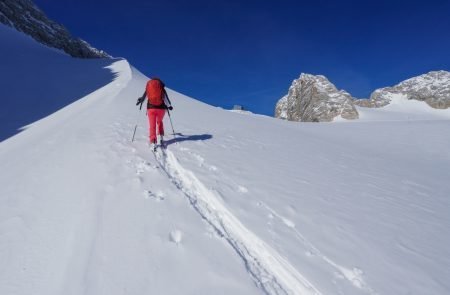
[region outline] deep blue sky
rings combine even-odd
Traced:
[[[293,79],[297,79],[301,72],[326,75],[338,88],[347,90],[355,97],[368,97],[375,88],[393,85],[405,79],[433,70],[450,70],[450,1],[437,0],[421,1],[348,1],[327,1],[323,0],[295,1],[274,0],[270,1],[174,0],[130,0],[126,1],[102,0],[34,0],[50,18],[65,25],[72,33],[114,56],[125,57],[136,67],[148,76],[158,75],[173,89],[213,105],[228,108],[235,104],[240,104],[257,113],[272,115],[276,101],[286,93]]]

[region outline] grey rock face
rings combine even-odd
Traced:
[[[63,50],[70,55],[74,57],[87,58],[97,58],[110,57],[106,52],[95,49],[86,42],[80,39],[72,37],[70,33],[63,26],[52,21],[30,0],[0,0],[0,22],[4,24],[12,27],[30,36],[39,42],[51,47]]]
[[[375,90],[371,95],[370,100],[354,102],[360,106],[371,107],[381,107],[390,103],[392,95],[401,94],[408,99],[412,99],[426,102],[431,107],[439,109],[445,109],[450,107],[450,72],[444,71],[431,71],[431,72],[406,80],[392,87],[387,87]]]
[[[392,87],[387,87],[375,90],[371,95],[369,99],[358,99],[352,98],[350,94],[342,90],[338,91],[335,86],[331,83],[323,76],[317,75],[302,74],[299,79],[295,80],[289,90],[288,94],[278,101],[275,110],[275,117],[293,121],[314,122],[321,122],[332,121],[335,117],[340,115],[346,119],[357,119],[359,116],[355,106],[373,108],[381,108],[390,104],[392,99],[395,97],[402,99],[412,99],[426,102],[431,107],[439,109],[445,109],[450,107],[450,72],[444,71],[432,71],[432,72],[406,80]]]
[[[339,90],[325,77],[321,75],[312,75],[302,73],[299,79],[294,80],[287,95],[280,99],[277,104],[275,110],[275,117],[292,121],[313,122],[329,122],[339,115],[343,118],[348,119],[357,119],[359,116],[357,111],[353,104],[353,99],[350,94],[343,90]]]
[[[390,103],[390,99],[388,97],[384,96],[380,96],[378,92],[376,92],[380,90],[376,90],[376,91],[372,93],[370,99],[354,99],[353,101],[354,105],[361,106],[359,107],[376,108],[380,108],[385,106],[389,104]]]

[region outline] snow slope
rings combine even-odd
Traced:
[[[139,112],[135,105],[136,98],[142,94],[147,78],[122,59],[109,66],[115,77],[113,81],[51,115],[31,124],[25,131],[0,142],[0,294],[444,294],[450,293],[450,198],[450,151],[449,120],[445,119],[353,122],[346,124],[289,122],[258,115],[231,112],[210,106],[173,91],[169,95],[175,107],[172,118],[177,137],[167,136],[169,148],[154,155],[149,149],[145,111]],[[130,141],[136,121],[139,125],[134,143]],[[166,131],[170,131],[170,122],[165,117]]]
[[[105,68],[115,60],[109,59],[97,59],[91,60],[75,59],[60,51],[39,44],[30,37],[0,23],[0,37],[2,41],[0,48],[0,57],[1,61],[0,70],[0,96],[2,104],[0,111],[0,141],[5,139],[17,133],[20,128],[52,113],[112,81],[114,77],[111,71]]]
[[[388,121],[433,120],[450,120],[450,109],[438,109],[430,107],[425,101],[412,100],[407,98],[407,95],[399,93],[385,93],[384,98],[390,100],[389,104],[380,108],[369,108],[356,106],[359,114],[362,121]]]

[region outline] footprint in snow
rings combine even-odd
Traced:
[[[181,243],[183,237],[183,233],[179,230],[172,230],[169,235],[169,241],[170,241],[178,245]]]
[[[239,193],[248,193],[248,189],[246,187],[239,185],[237,189]]]
[[[295,223],[288,219],[283,217],[282,220],[282,221],[287,227],[291,228],[295,228]]]
[[[291,215],[296,215],[297,213],[297,209],[292,205],[290,205],[286,207],[286,211]]]
[[[144,197],[147,199],[153,199],[159,202],[159,201],[163,201],[165,198],[164,193],[160,191],[159,191],[155,193],[149,190],[146,190],[144,193]]]
[[[217,238],[221,238],[224,236],[222,235],[216,230],[210,226],[209,226],[206,231],[205,233],[208,237],[213,238],[213,237]]]
[[[205,161],[205,159],[199,155],[194,153],[192,153],[192,155],[195,159],[196,160],[199,167],[202,167],[204,165]]]
[[[150,170],[152,168],[156,168],[149,163],[145,161],[140,161],[136,166],[136,174],[139,175],[145,172]]]

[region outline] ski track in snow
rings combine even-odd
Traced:
[[[342,266],[335,262],[325,255],[302,234],[297,230],[295,223],[277,212],[265,203],[259,200],[258,205],[261,206],[278,219],[293,232],[295,237],[302,245],[306,246],[308,250],[306,254],[312,257],[317,257],[339,272],[338,276],[349,281],[353,286],[366,292],[373,295],[377,294],[365,281],[363,277],[364,273],[361,269],[354,267],[350,268]],[[199,166],[212,170],[203,157],[187,148],[182,147],[180,150],[188,154],[195,159]],[[246,193],[248,192],[247,188],[243,187],[235,182],[234,185],[240,193]],[[234,180],[226,178],[227,183]],[[224,176],[221,177],[223,180]]]
[[[219,201],[220,199],[213,190],[208,189],[193,173],[182,166],[171,151],[167,150],[154,153],[156,159],[162,169],[167,175],[174,185],[183,192],[195,210],[200,214],[202,218],[214,228],[218,234],[227,241],[242,259],[248,271],[258,287],[259,287],[267,294],[313,294],[318,295],[322,293],[317,289],[284,258],[247,228]]]
[[[309,249],[307,253],[308,256],[317,257],[339,272],[338,276],[349,281],[353,286],[364,291],[369,294],[373,295],[377,294],[365,281],[363,277],[364,273],[361,269],[354,267],[350,268],[342,266],[335,262],[325,255],[315,246],[301,233],[297,230],[295,223],[280,214],[263,202],[259,200],[258,205],[261,206],[281,221],[287,227],[293,232],[297,240]],[[206,162],[204,158],[191,150],[183,147],[179,149],[188,154],[195,159],[200,167],[205,167],[210,170],[212,170]],[[248,193],[247,189],[236,183],[233,185],[238,188],[238,192],[243,193]],[[233,181],[232,179],[226,178],[228,182]]]

